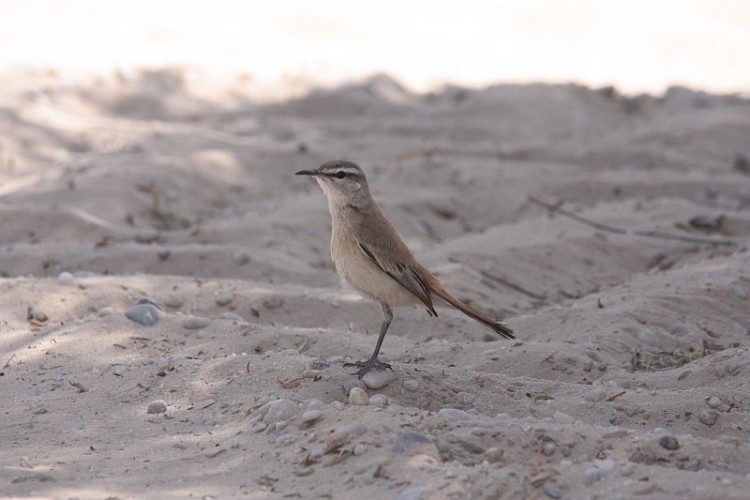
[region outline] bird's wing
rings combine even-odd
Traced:
[[[426,307],[429,314],[438,317],[434,308],[429,287],[417,268],[412,265],[403,262],[393,257],[386,255],[386,252],[378,252],[374,246],[358,242],[358,245],[361,250],[375,265],[410,292],[422,301]]]

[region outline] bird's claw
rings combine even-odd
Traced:
[[[365,374],[374,369],[379,370],[385,370],[387,369],[393,371],[393,370],[390,364],[380,361],[375,358],[371,358],[366,361],[358,361],[354,362],[344,363],[343,367],[355,367],[360,368],[355,372],[351,374],[354,375],[361,379]]]

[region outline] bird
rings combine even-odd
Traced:
[[[439,279],[417,261],[371,195],[365,174],[357,163],[346,160],[332,160],[324,163],[314,170],[300,170],[295,175],[314,177],[326,196],[332,221],[331,246],[331,256],[336,270],[344,282],[364,297],[380,304],[383,316],[380,333],[374,350],[369,360],[343,364],[358,370],[351,374],[360,378],[372,370],[392,370],[391,365],[378,359],[382,344],[393,318],[393,308],[416,305],[423,307],[430,316],[437,317],[436,304],[451,306],[507,339],[515,339],[514,332],[499,320],[490,317],[476,308],[457,299],[447,291]]]

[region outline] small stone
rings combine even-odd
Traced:
[[[366,373],[362,378],[363,383],[370,389],[381,389],[390,383],[394,378],[393,371],[385,369],[387,370],[373,370]]]
[[[324,358],[314,358],[312,359],[308,359],[305,363],[305,368],[308,369],[318,371],[324,370],[324,369],[329,367],[330,363]],[[354,380],[360,380],[355,378]]]
[[[240,323],[247,323],[247,321],[242,317],[234,313],[230,312],[222,312],[218,317],[218,319],[222,320],[235,322]]]
[[[165,300],[164,304],[168,307],[175,309],[179,308],[183,305],[183,301],[182,298],[176,295],[171,295]]]
[[[349,395],[352,389],[356,387],[364,389],[365,387],[364,383],[358,378],[355,377],[345,380],[342,385],[345,395]]]
[[[115,311],[113,307],[109,306],[107,306],[100,308],[97,312],[98,316],[101,317],[105,317],[114,314]]]
[[[319,410],[311,409],[313,410],[308,410],[303,413],[301,417],[301,421],[303,424],[310,425],[315,422],[319,420],[323,417],[323,413]]]
[[[210,319],[198,316],[192,316],[192,315],[185,318],[182,322],[183,328],[190,330],[196,330],[204,328],[210,324]]]
[[[603,400],[607,397],[607,391],[603,388],[599,387],[591,390],[584,395],[584,400],[594,403],[599,402]]]
[[[557,447],[556,443],[552,442],[548,442],[543,444],[542,451],[545,456],[551,456],[556,452],[557,448]]]
[[[713,426],[717,422],[718,418],[718,413],[714,410],[704,410],[700,412],[699,417],[700,422],[708,426]]]
[[[355,456],[360,456],[364,454],[367,450],[367,446],[363,443],[358,443],[354,448],[353,452]]]
[[[326,446],[328,451],[335,450],[347,443],[351,441],[352,438],[362,435],[367,432],[367,428],[362,423],[354,423],[341,428],[326,438]]]
[[[297,404],[292,401],[284,399],[278,399],[280,400],[275,400],[268,403],[268,407],[266,412],[262,419],[263,423],[270,424],[287,420],[293,416],[297,409]]]
[[[408,379],[410,380],[405,380],[403,383],[403,388],[408,391],[413,392],[419,390],[420,384],[418,380],[414,379]]]
[[[472,416],[464,411],[459,409],[451,408],[443,408],[438,411],[437,416],[445,420],[454,422],[467,420]]]
[[[157,254],[158,258],[163,261],[168,259],[171,255],[171,251],[167,249],[162,249],[157,252]]]
[[[606,472],[610,471],[614,468],[615,464],[614,460],[610,458],[604,459],[597,459],[593,461],[596,467]]]
[[[571,416],[566,414],[559,411],[556,411],[553,416],[553,418],[556,422],[564,424],[571,424],[575,422],[575,419]]]
[[[721,399],[716,396],[711,396],[707,401],[707,405],[712,409],[716,409],[720,407],[722,403]]]
[[[324,456],[326,451],[324,448],[320,447],[316,447],[311,449],[308,453],[308,457],[312,460],[318,460]]]
[[[591,481],[597,481],[601,480],[604,476],[605,472],[598,468],[595,467],[587,469],[584,473],[584,478]]]
[[[369,398],[369,405],[372,406],[379,407],[383,407],[387,405],[388,403],[388,399],[385,395],[379,394],[375,394]]]
[[[145,244],[149,244],[157,241],[160,235],[159,231],[154,228],[150,227],[144,227],[138,229],[135,235],[135,241],[139,243]]]
[[[476,396],[470,393],[466,392],[459,392],[454,396],[454,400],[455,400],[457,404],[464,405],[469,405],[473,404],[476,400]]]
[[[129,319],[143,326],[151,326],[157,323],[161,317],[161,313],[158,308],[151,304],[138,304],[127,309],[124,314]]]
[[[268,427],[266,423],[265,423],[261,421],[254,423],[250,428],[250,430],[256,433],[262,432],[263,431]]]
[[[247,264],[250,260],[250,255],[249,257],[248,253],[243,250],[236,252],[232,255],[232,259],[235,263],[239,265],[243,265]]]
[[[57,279],[58,283],[66,285],[72,284],[74,282],[74,278],[72,274],[68,272],[62,272],[58,275]]]
[[[418,500],[422,499],[423,493],[423,486],[415,486],[402,491],[394,500]]]
[[[410,455],[423,454],[439,458],[439,453],[438,449],[432,438],[416,431],[408,431],[399,435],[394,442],[392,449],[392,453],[399,455]]]
[[[545,481],[543,488],[544,493],[549,497],[554,499],[558,499],[563,497],[563,493],[561,489],[554,483],[550,481]]]
[[[165,413],[167,410],[167,403],[162,400],[155,400],[148,404],[147,411],[148,414],[156,414]]]
[[[364,406],[368,405],[369,399],[367,394],[365,390],[359,387],[353,387],[349,393],[349,402],[351,405]]]
[[[234,293],[226,291],[216,293],[215,300],[216,305],[221,306],[226,306],[230,304],[234,298]]]
[[[234,449],[238,449],[240,446],[240,440],[236,438],[235,438],[231,440],[230,444],[230,448]]]
[[[504,458],[504,450],[498,447],[489,447],[484,453],[484,459],[491,463],[499,463],[503,462]]]
[[[734,483],[732,479],[728,477],[725,477],[720,480],[720,483],[725,486],[730,486]]]
[[[679,442],[675,437],[671,436],[664,436],[659,439],[659,443],[662,448],[669,450],[677,450],[680,446]]]

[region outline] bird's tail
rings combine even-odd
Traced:
[[[498,334],[508,339],[514,339],[515,336],[513,331],[498,320],[491,319],[475,308],[464,303],[455,298],[446,291],[436,278],[432,278],[429,289],[443,300],[461,311],[468,316],[491,329]]]

